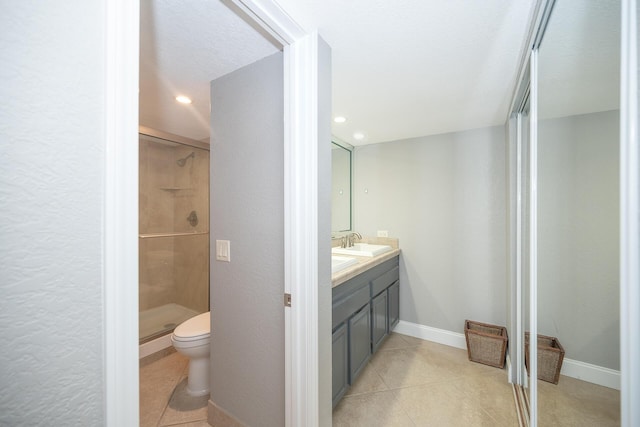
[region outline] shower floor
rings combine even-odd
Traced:
[[[174,303],[171,303],[143,311],[139,313],[139,336],[140,344],[171,332],[177,326],[181,323],[201,313]]]

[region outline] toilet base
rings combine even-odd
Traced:
[[[189,362],[189,370],[186,391],[190,396],[198,397],[208,395],[210,391],[209,388],[209,358],[192,358]]]

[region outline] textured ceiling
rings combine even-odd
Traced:
[[[539,81],[539,117],[543,119],[619,109],[620,61],[620,0],[574,0],[556,2],[540,48],[538,69]]]
[[[276,0],[306,30],[318,28],[321,35],[331,45],[333,54],[333,114],[348,117],[345,124],[333,124],[333,135],[354,145],[387,141],[503,124],[507,115],[520,57],[535,0],[385,0]],[[217,0],[190,0],[178,2],[167,0],[142,0],[140,124],[197,139],[208,138],[209,108],[209,81],[270,54],[278,50]],[[173,99],[178,92],[190,95],[195,102],[190,106],[177,105]],[[352,135],[357,130],[365,135],[364,141],[355,141]]]
[[[521,54],[535,1],[522,0],[398,0],[394,1],[370,0],[278,0],[285,10],[306,29],[316,28],[331,46],[333,54],[333,114],[347,116],[347,123],[333,125],[333,134],[354,145],[361,145],[352,136],[356,130],[365,134],[365,144],[503,124],[507,116]]]
[[[209,140],[210,110],[210,81],[265,57],[279,50],[233,12],[219,0],[141,0],[140,68],[140,124],[146,126],[198,140]],[[194,103],[188,105],[178,104],[174,98],[178,95],[188,95]]]

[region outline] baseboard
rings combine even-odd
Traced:
[[[466,350],[466,342],[464,334],[431,327],[400,320],[394,329],[394,332],[450,346]]]
[[[140,345],[139,348],[139,359],[141,359],[152,354],[172,346],[171,341],[171,335],[169,334],[158,338],[154,340]]]
[[[221,408],[216,405],[213,401],[209,400],[208,403],[208,414],[207,421],[210,426],[239,427],[246,427],[241,422]]]
[[[607,387],[618,390],[620,390],[620,384],[621,380],[619,371],[591,364],[571,359],[564,358],[561,370],[561,374],[567,376]]]
[[[620,372],[615,370],[571,359],[564,358],[561,373],[563,375],[611,388],[620,390]],[[400,320],[394,329],[394,332],[450,346],[462,349],[466,349],[466,342],[464,334],[463,334]],[[508,358],[509,368],[510,370],[510,358]]]

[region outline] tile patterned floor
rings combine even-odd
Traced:
[[[620,426],[620,392],[616,390],[561,375],[560,379],[557,385],[538,380],[538,410],[540,427],[555,426],[598,427]]]
[[[466,351],[394,333],[390,335],[368,364],[356,382],[333,411],[333,426],[511,426],[518,426],[512,389],[507,380],[506,371],[477,363],[469,362]]]
[[[506,371],[468,361],[466,351],[398,334],[392,333],[369,363],[358,379],[334,410],[333,425],[354,427],[399,426],[518,426],[512,390],[506,379]],[[147,361],[140,369],[140,415],[142,427],[176,426],[185,427],[207,427],[207,397],[195,398],[187,396],[184,390],[188,368],[188,358],[174,352],[154,361]],[[619,392],[614,390],[562,376],[557,386],[539,381],[540,426],[619,426]]]
[[[188,359],[175,351],[155,361],[143,364],[140,368],[140,427],[174,426],[187,427],[209,427],[207,421],[207,408],[208,396],[200,397],[192,397],[187,395],[185,389],[188,370]]]

